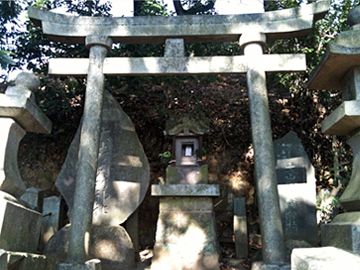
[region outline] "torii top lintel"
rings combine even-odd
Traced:
[[[30,7],[28,11],[30,19],[37,25],[42,27],[43,33],[50,39],[55,41],[76,44],[85,44],[85,36],[94,35],[105,35],[112,38],[113,42],[128,44],[157,43],[164,43],[167,38],[183,38],[185,42],[225,42],[238,41],[240,36],[247,31],[258,31],[265,34],[268,39],[274,39],[296,37],[306,35],[315,21],[322,18],[328,10],[331,2],[327,0],[294,8],[255,14],[226,15],[212,16],[183,16],[161,17],[151,16],[123,17],[97,17],[75,16],[63,15]]]

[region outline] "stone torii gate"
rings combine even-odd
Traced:
[[[73,214],[67,263],[58,265],[58,269],[88,269],[85,262],[87,253],[94,199],[94,191],[102,108],[104,75],[180,75],[225,74],[246,73],[247,77],[250,105],[253,144],[255,153],[255,166],[263,251],[264,269],[277,269],[286,264],[280,209],[279,204],[266,84],[266,72],[287,72],[302,71],[306,70],[305,55],[301,54],[263,55],[263,47],[267,40],[305,36],[315,21],[322,18],[329,8],[331,1],[327,0],[295,8],[264,13],[214,16],[143,17],[122,18],[100,17],[75,17],[29,8],[29,16],[36,25],[41,26],[45,36],[54,41],[75,44],[85,44],[90,50],[89,59],[49,59],[49,75],[87,75],[86,99],[85,104],[79,154],[79,166],[77,174]],[[199,42],[233,42],[237,40],[244,51],[244,55],[240,56],[189,57],[184,57],[184,43]],[[106,54],[111,48],[112,42],[131,44],[165,43],[165,57],[115,58],[106,58]]]

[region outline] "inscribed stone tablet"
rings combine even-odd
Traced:
[[[314,169],[299,138],[296,133],[291,131],[281,139],[274,141],[274,148],[276,164],[276,169],[278,181],[278,189],[280,200],[280,205],[285,239],[304,240],[313,245],[317,244],[316,200],[316,183]]]
[[[95,191],[95,199],[93,217],[93,224],[115,226],[124,222],[137,208],[145,196],[149,182],[150,174],[148,161],[130,118],[124,113],[118,103],[109,92],[105,91],[101,130],[101,135]],[[80,126],[74,139],[71,144],[64,164],[56,182],[56,186],[64,197],[69,207],[69,214],[70,220],[73,204],[78,157],[80,133]]]

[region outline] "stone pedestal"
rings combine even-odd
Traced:
[[[42,215],[40,213],[20,205],[16,199],[10,195],[0,191],[0,249],[11,251],[22,252],[36,253],[37,251],[39,241]]]
[[[291,270],[330,270],[349,269],[353,270],[360,269],[360,257],[344,250],[332,247],[325,247],[323,248],[308,248],[294,249],[292,253],[291,260]]]
[[[324,225],[322,229],[321,239],[322,241],[322,246],[331,246],[347,250],[360,255],[360,211],[356,212],[352,212],[340,214],[335,217],[332,222]]]
[[[160,196],[160,211],[157,225],[156,238],[156,242],[154,248],[154,255],[151,268],[153,270],[179,270],[183,269],[212,270],[219,270],[219,253],[217,240],[213,207],[212,196],[219,196],[219,187],[216,185],[201,184],[197,185],[152,185],[152,196]]]
[[[66,261],[69,245],[70,229],[70,225],[64,227],[55,234],[48,242],[45,247],[44,253],[47,258],[47,270],[64,269],[79,269],[77,267],[83,267],[84,263],[93,258],[98,258],[101,262],[101,270],[128,270],[135,269],[135,256],[132,242],[129,236],[123,227],[119,226],[115,227],[97,226],[92,226],[90,233],[90,238],[89,253],[83,262],[78,266],[77,263]],[[60,266],[58,265],[60,264],[62,268],[55,268]],[[72,265],[76,268],[71,268]]]

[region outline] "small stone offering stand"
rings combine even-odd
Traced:
[[[207,165],[201,165],[202,135],[209,130],[208,126],[200,121],[194,121],[185,116],[173,127],[168,127],[166,133],[173,137],[173,159],[166,170],[166,181],[164,185],[152,185],[152,196],[160,197],[160,211],[157,226],[154,254],[151,269],[196,269],[201,270],[210,269],[219,270],[218,258],[219,259],[212,197],[219,196],[219,185],[208,185],[208,178]]]
[[[302,250],[301,249],[293,251],[292,258],[292,269],[310,269],[310,268],[300,268],[305,264],[310,264],[315,265],[319,268],[311,268],[312,269],[337,269],[340,261],[353,269],[360,269],[360,257],[353,254],[354,253],[360,255],[360,173],[359,169],[360,163],[360,5],[348,13],[348,22],[352,29],[342,33],[336,37],[334,41],[329,44],[326,54],[310,79],[308,86],[311,89],[341,89],[343,103],[322,122],[322,133],[329,135],[346,135],[350,136],[347,142],[351,146],[354,156],[352,175],[349,184],[346,188],[340,199],[341,204],[346,212],[336,216],[332,222],[323,226],[321,236],[322,246],[331,246],[335,248],[322,248],[315,251],[314,249]],[[328,258],[333,257],[342,258],[336,262],[332,259],[326,263],[331,264],[330,268],[325,265]],[[344,255],[339,255],[346,252],[340,250],[352,251]]]

